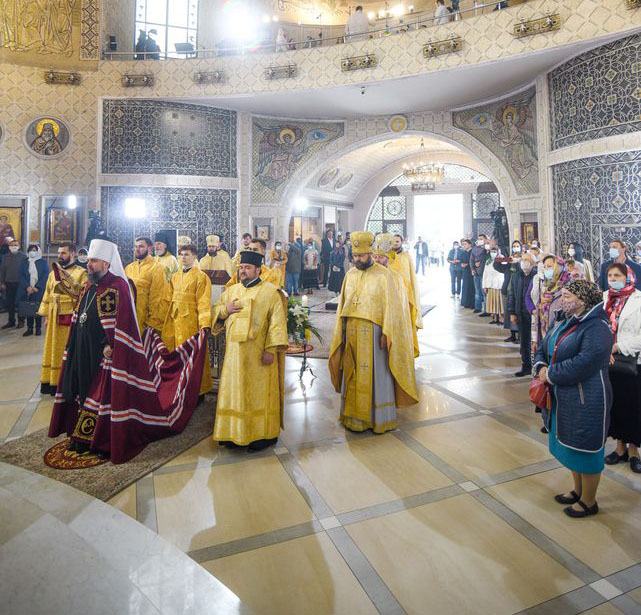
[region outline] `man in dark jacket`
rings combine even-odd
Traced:
[[[321,286],[326,286],[328,281],[330,256],[335,246],[333,235],[333,229],[328,229],[321,243],[320,265],[321,271]]]
[[[641,265],[628,258],[626,245],[624,241],[620,239],[616,239],[611,242],[609,251],[610,259],[605,261],[601,266],[598,284],[603,291],[609,290],[607,278],[607,271],[610,265],[614,263],[621,263],[626,265],[632,269],[636,277],[636,288],[641,290]]]
[[[521,358],[522,366],[520,370],[513,375],[517,377],[530,375],[532,370],[531,355],[531,313],[525,301],[533,279],[538,271],[534,262],[529,254],[525,254],[521,259],[518,267],[511,277],[511,283],[508,290],[508,312],[511,322],[518,325]]]
[[[27,255],[28,259],[21,263],[21,277],[16,298],[16,308],[19,307],[20,302],[25,301],[34,304],[37,310],[43,297],[48,278],[49,268],[47,262],[42,256],[40,248],[37,244],[32,244],[28,246]],[[42,316],[37,315],[33,316],[27,315],[26,319],[27,323],[27,330],[23,333],[23,337],[27,337],[34,334],[34,324],[35,326],[35,335],[40,337],[41,333]]]
[[[472,273],[474,283],[475,295],[474,313],[479,313],[483,318],[490,315],[483,311],[485,298],[482,286],[482,280],[486,261],[488,256],[489,250],[488,240],[486,235],[481,233],[478,237],[475,245],[472,249],[470,260],[470,266]]]
[[[6,290],[6,297],[8,316],[8,322],[1,329],[20,328],[24,325],[24,319],[18,318],[18,323],[16,326],[15,310],[16,312],[16,297],[20,281],[21,265],[27,258],[25,254],[20,251],[20,245],[19,241],[12,238],[7,242],[9,251],[4,257],[0,266],[0,290]]]
[[[287,245],[286,249],[287,253],[286,274],[286,293],[291,296],[299,294],[299,281],[302,265],[302,256],[298,242],[294,242]]]
[[[416,256],[415,259],[415,271],[418,275],[420,265],[422,271],[422,275],[425,275],[425,265],[427,261],[429,267],[429,251],[428,244],[424,241],[423,241],[421,236],[418,236],[417,242],[415,243],[414,248]]]
[[[450,265],[451,287],[451,295],[454,299],[455,296],[460,296],[463,274],[462,262],[464,254],[464,252],[458,241],[453,242],[453,247],[448,254],[447,261]]]

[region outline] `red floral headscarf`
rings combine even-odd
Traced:
[[[620,290],[615,290],[610,287],[608,291],[608,299],[605,308],[610,324],[611,328],[616,340],[619,318],[622,311],[629,296],[635,291],[636,283],[636,277],[631,268],[627,265],[627,274],[625,286]]]

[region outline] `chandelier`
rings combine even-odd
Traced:
[[[435,186],[443,182],[445,175],[445,170],[444,165],[426,161],[424,145],[423,139],[421,139],[420,148],[420,153],[417,161],[407,163],[403,165],[403,175],[414,183],[421,184],[427,184]]]

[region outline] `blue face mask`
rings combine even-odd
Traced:
[[[547,280],[552,279],[552,278],[554,274],[554,269],[545,269],[544,271],[544,275]]]
[[[621,281],[612,281],[614,282],[609,282],[609,284],[610,288],[616,291],[618,291],[622,290],[625,286],[625,282]]]
[[[609,253],[610,258],[614,259],[618,258],[620,253],[618,249],[614,248],[610,248]]]

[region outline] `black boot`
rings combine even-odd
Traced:
[[[24,337],[32,336],[34,334],[33,329],[28,329],[21,335]]]
[[[257,452],[265,449],[277,443],[277,438],[273,438],[271,439],[261,439],[250,443],[248,447],[248,452]]]

